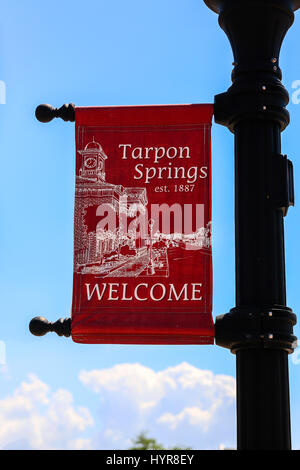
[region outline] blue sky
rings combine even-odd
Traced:
[[[145,428],[166,445],[184,444],[197,448],[218,448],[220,444],[233,447],[235,443],[234,379],[236,358],[226,350],[213,346],[145,346],[79,345],[51,334],[39,340],[28,333],[28,323],[33,316],[43,315],[52,320],[69,316],[72,292],[74,174],[75,152],[74,125],[57,120],[47,125],[38,124],[34,116],[35,107],[44,101],[59,106],[70,101],[79,106],[196,103],[211,103],[215,94],[225,91],[230,85],[232,55],[228,40],[217,24],[217,16],[198,0],[107,1],[101,0],[53,0],[47,3],[36,0],[3,0],[0,21],[0,79],[6,83],[6,105],[0,105],[0,150],[2,171],[0,208],[1,218],[1,271],[0,276],[2,312],[0,339],[6,344],[6,363],[0,375],[0,448],[126,448],[129,439]],[[234,228],[233,135],[223,127],[214,124],[212,129],[214,316],[227,312],[234,304]],[[300,181],[300,165],[297,158],[300,121],[300,106],[291,101],[288,107],[291,114],[291,123],[282,136],[282,151],[294,161],[296,206],[290,210],[285,222],[287,285],[288,305],[299,313],[300,211],[297,188]],[[300,29],[300,16],[296,20],[284,43],[280,60],[284,84],[292,96],[292,83],[300,78],[300,61],[297,53]],[[300,449],[300,364],[290,359],[290,370],[293,444]]]

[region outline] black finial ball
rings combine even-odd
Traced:
[[[71,318],[60,319],[55,322],[49,322],[46,318],[42,317],[36,317],[31,320],[29,325],[29,329],[32,334],[36,336],[43,336],[49,332],[55,332],[59,336],[71,337]]]
[[[35,115],[38,121],[42,122],[43,123],[47,123],[51,121],[52,121],[55,116],[55,108],[52,106],[48,104],[41,104],[36,108]]]
[[[47,319],[43,317],[36,317],[31,320],[29,325],[29,329],[32,334],[36,336],[43,336],[50,331],[49,328],[49,323]]]

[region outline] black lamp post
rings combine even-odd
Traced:
[[[235,134],[235,227],[236,249],[236,307],[216,320],[216,343],[236,353],[237,377],[237,449],[291,449],[288,362],[288,354],[294,351],[296,338],[292,335],[297,316],[286,306],[286,293],[283,219],[289,207],[294,204],[292,163],[281,152],[281,133],[289,123],[289,114],[285,108],[288,102],[288,94],[281,82],[281,71],[279,67],[279,54],[283,39],[294,19],[294,11],[300,7],[300,0],[204,0],[208,7],[219,14],[219,24],[229,38],[234,54],[233,84],[227,92],[216,96],[214,111],[215,121],[229,128]]]

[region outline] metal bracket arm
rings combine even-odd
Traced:
[[[215,123],[226,126],[233,134],[237,124],[243,120],[248,119],[254,119],[269,120],[278,123],[282,132],[290,122],[289,113],[285,108],[289,101],[288,93],[279,81],[273,77],[273,80],[269,82],[266,80],[249,81],[245,79],[237,81],[229,88],[227,92],[216,95],[214,103],[214,113]]]
[[[247,307],[238,307],[234,308],[227,314],[218,316],[216,319],[215,328],[216,344],[229,349],[234,353],[242,349],[257,348],[280,349],[292,353],[297,345],[297,339],[293,334],[293,327],[296,323],[296,315],[287,307],[273,307],[270,308],[266,307],[262,309]]]

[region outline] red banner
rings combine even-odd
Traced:
[[[86,343],[168,344],[212,344],[214,336],[212,313],[211,199],[211,146],[210,135],[213,105],[191,105],[76,108],[76,174],[74,252],[74,276],[72,318],[72,337],[75,342]]]

